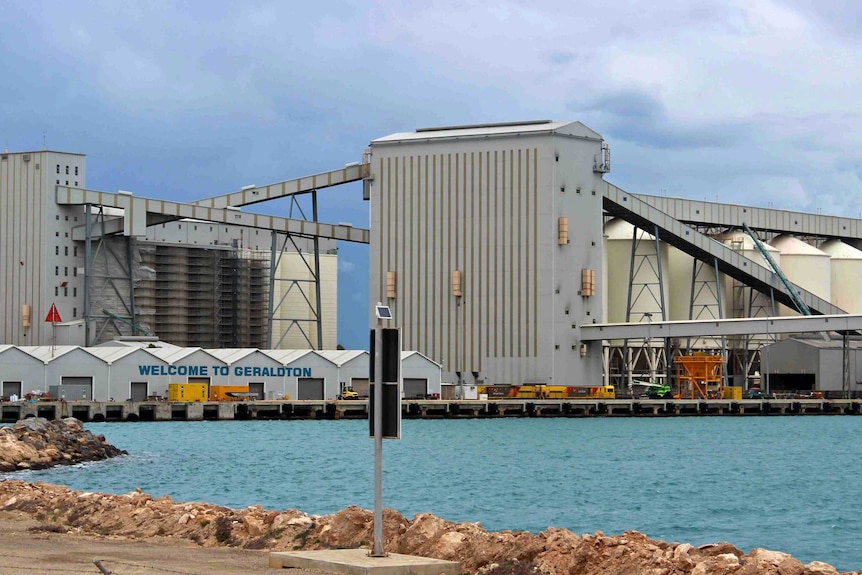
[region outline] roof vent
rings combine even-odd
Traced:
[[[30,160],[30,154],[25,154],[22,156],[22,160],[25,162],[29,162]]]

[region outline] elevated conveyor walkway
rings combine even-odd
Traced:
[[[650,233],[658,233],[660,240],[710,265],[714,265],[723,273],[791,308],[796,307],[791,294],[773,271],[768,269],[666,214],[648,203],[608,182],[604,182],[603,207],[608,215],[618,217]],[[846,312],[808,291],[793,285],[802,300],[814,314],[838,315]]]

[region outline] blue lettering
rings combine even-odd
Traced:
[[[240,377],[242,376],[242,367],[238,366],[237,365],[234,369],[234,372],[235,376]]]
[[[311,368],[303,368],[302,371],[303,377],[308,377],[310,378],[312,374],[312,372]]]
[[[169,365],[167,370],[168,372],[167,374],[171,376],[176,375],[177,375],[177,366],[171,365]]]
[[[139,365],[139,375],[145,376],[150,374],[153,366],[145,365]]]
[[[191,376],[197,376],[199,371],[199,366],[189,366],[188,369],[188,375]]]
[[[261,368],[256,366],[252,368],[252,376],[255,377],[261,377]]]

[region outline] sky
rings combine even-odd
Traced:
[[[343,1],[303,2],[250,0],[165,2],[4,0],[0,9],[0,145],[13,151],[48,149],[87,154],[87,188],[105,191],[128,190],[139,196],[187,201],[330,170],[359,160],[372,139],[421,127],[543,119],[580,121],[601,134],[612,149],[612,171],[605,178],[626,191],[862,218],[862,106],[862,4],[849,0],[605,1]],[[350,349],[367,348],[368,246],[339,244],[338,342]],[[319,192],[320,220],[368,228],[368,206],[357,183]],[[248,207],[247,211],[287,216],[288,199]]]

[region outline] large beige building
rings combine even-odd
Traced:
[[[601,136],[580,123],[532,123],[446,128],[395,134],[371,142],[371,300],[388,303],[402,332],[404,349],[415,349],[443,364],[446,381],[499,383],[601,381],[601,345],[581,345],[579,325],[602,320],[601,290],[592,289],[602,269],[602,175],[607,157]]]

